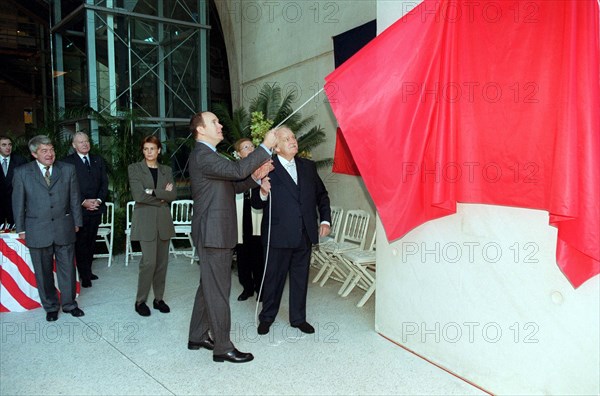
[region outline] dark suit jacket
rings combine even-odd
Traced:
[[[53,244],[64,245],[75,243],[76,237],[75,226],[81,227],[83,222],[79,197],[79,189],[75,169],[72,165],[57,161],[53,165],[50,187],[48,187],[36,160],[16,168],[13,180],[13,192],[12,201],[17,233],[26,232],[26,245],[31,248],[44,248]]]
[[[82,209],[83,216],[99,216],[107,211],[105,204],[108,194],[108,178],[106,168],[104,161],[100,156],[89,154],[90,168],[89,170],[76,152],[63,159],[64,162],[69,163],[75,166],[80,189],[80,203],[87,199],[98,199],[102,200],[102,204],[97,211],[89,211],[83,208]]]
[[[166,191],[165,188],[168,183],[174,183],[171,168],[164,165],[158,165],[158,171],[157,184],[155,189],[154,180],[145,160],[142,161],[129,165],[128,170],[129,182],[132,196],[136,203],[135,204],[132,222],[131,239],[138,241],[153,241],[158,237],[162,240],[168,240],[175,236],[175,232],[170,209],[170,203],[177,198],[177,192],[174,184],[173,191]],[[155,195],[146,194],[144,189],[153,189]]]
[[[263,208],[263,218],[261,226],[261,233],[265,243],[271,215],[270,245],[275,248],[297,248],[301,243],[303,227],[313,244],[317,244],[319,239],[318,232],[319,226],[317,211],[319,216],[319,221],[327,221],[331,223],[331,213],[329,197],[324,185],[317,172],[314,161],[296,157],[295,160],[298,177],[298,184],[296,185],[277,157],[274,157],[274,170],[269,174],[271,187],[271,194],[266,201],[262,201],[258,189],[252,195],[252,206],[258,209]],[[273,205],[270,209],[267,205]]]
[[[190,171],[192,194],[194,202],[192,229],[192,237],[197,247],[214,248],[234,248],[237,242],[237,216],[235,202],[235,194],[257,186],[257,184],[250,176],[259,165],[270,158],[269,154],[261,147],[258,148],[247,157],[239,161],[230,161],[214,151],[203,143],[198,142],[190,156]]]
[[[5,176],[1,168],[2,156],[0,156],[0,222],[3,222],[5,218],[11,222],[13,221],[11,197],[12,195],[12,181],[15,169],[19,166],[27,163],[27,160],[23,157],[17,154],[11,153],[7,175]]]

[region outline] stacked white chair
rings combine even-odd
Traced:
[[[343,283],[341,291],[347,286],[348,278],[351,274],[349,269],[340,259],[342,253],[354,250],[364,249],[366,242],[366,236],[369,224],[370,214],[363,210],[349,210],[346,215],[339,241],[333,240],[319,245],[319,252],[326,258],[319,272],[313,280],[313,284],[317,282],[321,279],[320,286],[324,285],[330,277]]]
[[[193,264],[195,260],[195,248],[191,234],[192,230],[193,200],[185,199],[183,200],[176,200],[171,203],[171,213],[174,225],[176,235],[171,239],[170,246],[170,253],[176,256],[181,254],[191,259],[191,264]],[[188,249],[175,249],[174,245],[172,241],[177,239],[178,240],[185,240],[189,242],[190,248]]]
[[[331,208],[331,230],[329,235],[319,239],[319,245],[314,246],[311,258],[311,264],[314,268],[319,269],[324,265],[324,262],[328,259],[326,255],[321,253],[319,248],[320,244],[324,244],[333,241],[337,241],[339,236],[339,232],[342,223],[344,210],[341,207],[333,206]]]
[[[108,258],[108,267],[110,267],[112,262],[113,243],[114,235],[114,203],[106,202],[105,204],[106,208],[106,212],[102,214],[101,221],[97,233],[96,242],[102,242],[106,245],[107,253],[94,254],[93,258]]]
[[[342,253],[340,258],[352,272],[351,276],[348,283],[345,288],[340,290],[340,294],[344,297],[348,296],[351,291],[357,286],[365,291],[364,295],[357,305],[357,307],[362,307],[374,292],[376,285],[375,268],[376,270],[376,234],[374,231],[369,247],[365,250],[355,250]]]

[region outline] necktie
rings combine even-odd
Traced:
[[[4,158],[3,161],[2,166],[5,177],[6,176],[8,172],[8,165],[7,158]]]
[[[296,169],[295,162],[290,162],[285,165],[287,171],[295,183],[297,184],[297,171]]]
[[[85,156],[83,157],[84,163],[88,169],[89,171],[90,169],[90,164],[88,160],[87,156]]]
[[[48,166],[46,166],[44,167],[45,171],[44,178],[46,182],[47,185],[49,186],[51,182],[49,169],[50,167]]]

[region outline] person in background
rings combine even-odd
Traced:
[[[311,335],[315,330],[306,320],[306,304],[309,272],[312,244],[317,244],[320,238],[330,234],[331,214],[330,201],[324,184],[318,174],[313,161],[295,156],[298,152],[298,143],[294,134],[290,128],[284,125],[277,129],[278,135],[278,142],[275,148],[274,169],[263,181],[252,197],[252,207],[263,209],[262,232],[264,248],[269,249],[263,289],[263,304],[259,319],[258,334],[267,334],[278,312],[287,276],[289,273],[289,318],[291,326]],[[269,244],[267,247],[268,227],[271,227]]]
[[[108,178],[105,163],[101,156],[90,154],[90,144],[88,135],[83,132],[78,132],[73,135],[72,144],[75,152],[62,160],[65,162],[74,165],[77,173],[83,217],[83,225],[78,232],[75,247],[76,262],[82,288],[92,287],[92,280],[99,279],[92,271],[92,265],[97,234],[102,215],[106,210],[105,204],[108,193]]]
[[[79,190],[75,168],[70,164],[55,161],[55,152],[52,142],[47,136],[37,135],[28,142],[29,149],[35,160],[17,168],[14,175],[12,201],[17,233],[29,249],[42,306],[46,312],[46,321],[56,321],[61,304],[64,313],[68,313],[75,317],[85,316],[76,301],[76,273],[74,259],[74,247],[76,239],[76,233],[83,224]],[[55,265],[60,297],[54,281],[54,266]]]
[[[158,162],[158,157],[161,152],[161,141],[155,136],[151,135],[142,139],[141,146],[144,158],[142,161],[129,165],[128,172],[131,193],[135,203],[133,214],[131,230],[131,240],[140,242],[142,253],[139,268],[138,284],[135,305],[135,311],[142,316],[150,316],[151,312],[146,303],[151,287],[154,294],[153,307],[163,313],[170,313],[170,307],[164,302],[164,295],[167,270],[170,239],[175,235],[174,227],[170,209],[170,203],[177,198],[171,168]]]
[[[200,261],[200,279],[191,318],[188,342],[188,349],[197,350],[204,348],[213,351],[213,361],[220,362],[244,363],[253,360],[253,354],[241,352],[235,348],[230,338],[231,314],[229,303],[231,284],[232,251],[238,239],[235,200],[236,194],[258,185],[257,181],[267,175],[272,168],[270,159],[271,150],[277,140],[274,131],[269,131],[260,147],[245,158],[236,162],[227,159],[217,153],[216,146],[223,140],[222,127],[216,115],[210,112],[201,112],[192,116],[190,122],[190,130],[196,141],[196,145],[190,156],[190,170],[192,195],[194,202],[192,225],[192,236]],[[214,339],[210,337],[209,330]]]
[[[12,153],[13,143],[9,137],[5,136],[0,136],[0,163],[1,167],[0,176],[0,224],[2,228],[14,226],[14,221],[11,198],[12,194],[12,181],[15,169],[19,166],[28,163],[26,159],[18,154]]]
[[[256,291],[257,297],[258,298],[262,280],[264,266],[263,251],[260,234],[260,227],[262,212],[251,207],[251,195],[252,189],[237,195],[241,199],[236,199],[236,204],[242,208],[238,208],[238,233],[242,238],[242,243],[237,245],[237,255],[238,277],[243,289],[242,293],[238,297],[238,301],[244,301],[253,296]],[[245,158],[256,149],[250,138],[242,138],[235,142],[234,147],[238,157],[241,159]]]

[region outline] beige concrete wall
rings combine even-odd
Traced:
[[[257,95],[264,82],[279,84],[285,92],[294,88],[299,94],[294,106],[299,107],[324,86],[324,77],[334,69],[333,45],[332,37],[377,18],[375,0],[309,1],[305,0],[261,1],[217,0],[216,4],[224,33],[228,56],[234,108],[240,105],[247,106]],[[331,197],[332,204],[348,209],[358,208],[367,210],[374,215],[374,208],[360,177],[333,174],[330,168],[320,171]],[[332,158],[334,153],[336,122],[327,101],[325,94],[321,93],[300,110],[303,116],[316,115],[316,123],[325,129],[328,140],[313,151],[313,159]]]

